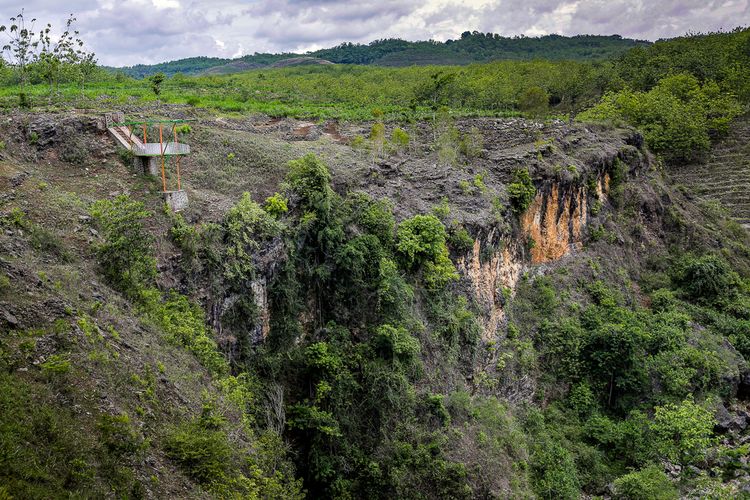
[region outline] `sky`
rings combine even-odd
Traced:
[[[115,66],[155,63],[195,56],[235,57],[256,52],[301,52],[334,46],[345,41],[364,43],[383,38],[401,38],[409,40],[443,40],[458,38],[463,31],[493,32],[504,36],[558,34],[618,34],[624,37],[653,40],[696,32],[712,31],[750,25],[750,0],[62,0],[0,0],[0,25],[24,8],[27,19],[37,17],[37,25],[48,22],[61,28],[70,13],[76,14],[78,28],[89,50],[94,51],[100,64]]]

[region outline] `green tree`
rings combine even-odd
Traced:
[[[153,237],[145,230],[143,221],[152,214],[145,210],[143,203],[132,200],[126,195],[121,195],[111,200],[99,200],[92,205],[90,212],[100,227],[104,241],[96,246],[97,257],[105,275],[111,283],[130,295],[137,295],[140,290],[153,284],[157,273],[156,262],[153,256]]]
[[[527,169],[516,169],[513,173],[513,180],[508,186],[508,194],[510,203],[513,211],[520,214],[524,212],[530,205],[536,194],[536,189],[533,183],[530,175]]]
[[[642,469],[630,473],[616,479],[613,484],[614,494],[613,498],[620,500],[677,500],[679,497],[679,492],[659,466],[655,465],[650,465]]]
[[[10,25],[0,25],[0,32],[7,33],[8,39],[7,43],[2,46],[2,51],[8,55],[12,62],[20,84],[20,90],[19,95],[22,108],[27,102],[25,88],[28,82],[28,74],[29,66],[35,62],[38,58],[38,49],[40,41],[35,38],[34,25],[36,18],[32,19],[28,27],[23,8],[20,13],[14,17],[10,17]]]
[[[705,407],[695,403],[691,397],[678,404],[669,404],[656,407],[653,421],[650,427],[655,439],[653,444],[658,454],[663,457],[683,465],[690,465],[702,460],[706,450],[713,442],[712,435],[715,422],[712,412]]]
[[[543,117],[547,113],[549,106],[549,96],[545,90],[537,86],[533,86],[523,91],[518,98],[518,107],[521,111],[530,116],[536,118]]]
[[[152,92],[158,97],[161,93],[161,89],[162,85],[166,78],[165,74],[160,72],[153,75],[148,79]]]

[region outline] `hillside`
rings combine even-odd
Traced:
[[[646,498],[713,495],[739,496],[750,478],[747,460],[750,334],[747,329],[750,236],[728,220],[668,187],[638,131],[629,128],[519,119],[451,119],[402,125],[371,122],[307,122],[256,115],[229,119],[187,106],[126,106],[127,117],[195,118],[182,138],[193,148],[181,171],[191,206],[178,216],[161,208],[159,180],[143,175],[106,134],[100,112],[16,112],[0,125],[5,142],[0,158],[1,212],[0,349],[0,493],[17,499],[72,496],[213,497],[569,498],[646,488]]]
[[[750,119],[746,116],[737,121],[731,128],[728,136],[715,145],[703,160],[689,165],[679,165],[674,167],[671,173],[675,182],[682,185],[690,193],[705,201],[720,202],[738,223],[750,229],[750,144],[747,139],[750,135]]]
[[[340,64],[352,64],[386,66],[435,65],[464,65],[472,63],[505,60],[532,60],[537,59],[587,61],[603,60],[615,57],[636,46],[646,46],[649,42],[622,38],[618,36],[580,35],[570,37],[551,35],[536,37],[503,37],[492,33],[466,32],[458,39],[444,42],[426,41],[411,42],[397,39],[378,40],[367,44],[344,43],[336,47],[309,52],[305,54],[261,54],[247,55],[233,60],[203,57],[190,58],[152,65],[141,65],[109,69],[136,78],[142,78],[160,72],[168,76],[180,73],[186,75],[213,74],[226,74],[267,67],[278,67],[281,61],[303,57],[310,57]]]

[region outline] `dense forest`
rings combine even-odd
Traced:
[[[466,31],[457,39],[444,42],[428,41],[413,42],[397,39],[376,40],[368,44],[344,43],[336,47],[299,54],[290,53],[278,54],[260,54],[246,55],[236,59],[197,57],[157,64],[109,69],[136,78],[142,78],[160,72],[170,76],[175,74],[196,75],[210,69],[219,72],[230,63],[241,62],[244,69],[261,68],[283,60],[301,56],[308,56],[340,64],[376,65],[381,66],[440,65],[464,65],[477,62],[487,62],[497,60],[531,60],[535,59],[580,61],[603,60],[620,54],[636,46],[647,46],[650,42],[626,39],[619,36],[580,35],[569,37],[558,35],[550,35],[538,37],[504,37],[496,34]]]
[[[750,29],[698,34],[647,44],[613,37],[508,38],[469,32],[445,44],[391,40],[337,47],[309,55],[347,64],[257,69],[233,75],[188,76],[222,61],[204,57],[167,64],[143,80],[92,67],[92,55],[43,51],[21,62],[12,52],[0,70],[0,187],[0,499],[79,497],[348,498],[730,499],[750,497],[750,233],[718,204],[672,182],[670,174],[701,160],[746,117],[750,100]],[[132,151],[112,145],[101,115],[120,109],[140,118],[182,120],[172,136],[192,146],[181,177],[191,206],[176,214],[161,202],[162,180],[136,170]],[[264,66],[288,55],[268,55],[257,61]]]

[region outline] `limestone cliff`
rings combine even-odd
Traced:
[[[610,183],[610,174],[605,171],[597,175],[595,192],[591,193],[587,187],[553,181],[543,182],[530,206],[519,218],[520,234],[501,242],[496,228],[491,229],[486,236],[475,239],[470,256],[459,260],[459,268],[470,281],[475,299],[485,313],[482,318],[483,340],[487,342],[493,340],[505,317],[504,309],[506,302],[513,294],[519,279],[531,266],[555,261],[583,247],[584,230],[588,221],[590,200],[606,201]],[[489,257],[483,257],[482,248],[498,248],[489,253]]]

